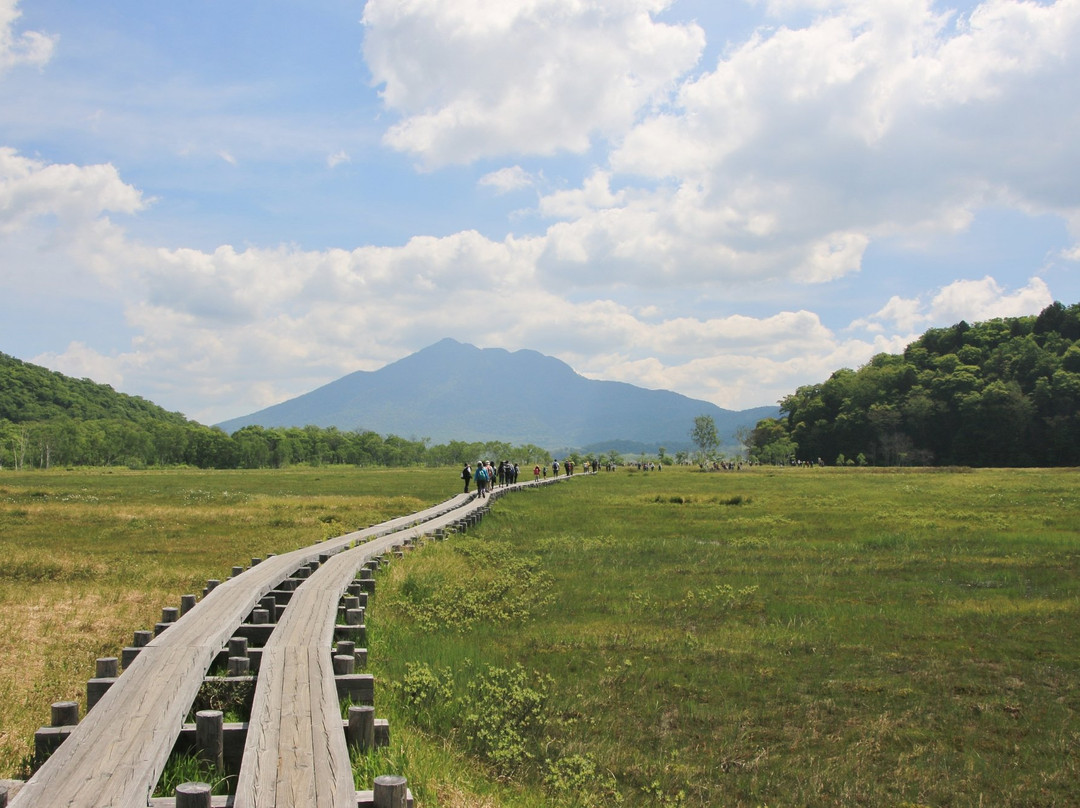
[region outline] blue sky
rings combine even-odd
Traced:
[[[79,377],[89,377],[209,424],[242,415],[361,369],[373,370],[448,336],[483,347],[528,348],[559,357],[587,376],[674,390],[733,409],[762,405],[883,351],[897,351],[928,327],[1037,312],[1053,300],[1080,301],[1080,0],[975,2],[782,0],[400,0],[210,1],[0,0],[0,351]]]

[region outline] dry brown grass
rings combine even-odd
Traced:
[[[165,591],[115,588],[104,592],[87,585],[56,584],[32,587],[33,596],[21,600],[13,590],[18,586],[6,585],[0,600],[0,656],[5,662],[0,687],[0,777],[14,776],[26,756],[32,754],[34,730],[49,723],[49,705],[56,701],[70,700],[85,705],[85,681],[94,676],[94,660],[103,656],[118,656],[121,648],[130,643],[133,630],[152,627],[172,594]]]

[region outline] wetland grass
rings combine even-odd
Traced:
[[[490,775],[534,788],[499,804],[748,806],[769,805],[1077,805],[1080,764],[1080,474],[1074,471],[758,469],[741,473],[619,472],[504,499],[470,536],[428,547],[387,571],[374,612],[373,668],[383,681],[434,680],[430,703],[393,689],[393,720],[425,727],[434,744],[468,748],[469,681],[487,669],[520,667],[546,682],[543,716],[515,761],[487,759]],[[456,613],[440,570],[454,569],[453,589],[466,590],[475,576],[477,599]],[[501,614],[495,592],[513,592],[518,609]],[[473,571],[460,567],[466,542]]]
[[[531,806],[1078,805],[1080,747],[1080,474],[1072,470],[985,470],[761,469],[726,474],[674,469],[656,473],[622,470],[503,498],[478,528],[408,555],[382,572],[369,617],[370,667],[379,680],[379,715],[391,718],[393,746],[357,760],[358,780],[387,766],[406,775],[422,806]],[[161,608],[252,556],[281,552],[447,498],[457,492],[456,470],[295,469],[277,472],[60,472],[0,475],[0,654],[0,758],[13,773],[53,700],[81,699],[96,656],[115,655],[134,630],[154,625]],[[504,706],[497,724],[481,720],[482,701]]]

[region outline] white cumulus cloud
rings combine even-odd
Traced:
[[[561,277],[596,284],[651,278],[686,286],[751,279],[822,283],[861,271],[866,250],[878,239],[951,234],[965,229],[980,209],[993,205],[1080,222],[1080,188],[1074,168],[1080,164],[1080,139],[1061,135],[1080,129],[1080,0],[1040,4],[1010,0],[988,0],[963,17],[927,0],[885,0],[876,3],[803,0],[767,4],[779,23],[724,52],[715,66],[683,81],[670,106],[644,114],[612,152],[602,175],[619,192],[606,201],[582,191],[562,191],[541,201],[541,212],[561,220],[550,228],[549,264]],[[812,10],[811,21],[793,25],[788,15]]]
[[[37,66],[43,65],[51,59],[56,43],[55,37],[36,31],[15,32],[16,23],[22,13],[18,11],[19,0],[0,0],[0,76],[13,67],[23,64]]]
[[[704,45],[704,32],[693,23],[675,25],[658,22],[654,17],[669,6],[672,0],[533,0],[524,3],[499,0],[368,0],[363,17],[365,28],[364,56],[386,105],[404,117],[387,132],[386,141],[395,149],[415,153],[427,166],[470,162],[478,158],[508,154],[552,154],[561,150],[584,152],[594,136],[621,136],[642,110],[665,96],[676,80],[694,66]]]
[[[963,280],[950,283],[927,297],[905,298],[894,296],[878,311],[866,318],[861,318],[852,323],[851,329],[861,328],[881,332],[887,330],[917,332],[933,326],[951,325],[963,320],[974,322],[990,319],[1028,315],[1040,311],[1054,301],[1049,288],[1041,278],[1034,277],[1022,288],[1012,291],[1005,290],[994,278],[987,276],[979,280]]]

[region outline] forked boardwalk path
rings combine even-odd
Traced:
[[[139,808],[146,807],[211,666],[261,603],[299,570],[312,573],[298,584],[261,651],[254,698],[235,795],[215,803],[242,807],[313,806],[320,808],[356,808],[357,802],[341,714],[332,650],[335,632],[350,630],[338,622],[340,600],[360,570],[395,547],[408,545],[439,530],[474,519],[487,508],[490,500],[462,494],[440,505],[263,561],[211,589],[203,599],[141,649],[57,749],[9,803],[12,808],[100,807]],[[527,483],[501,489],[497,493],[535,485]]]

